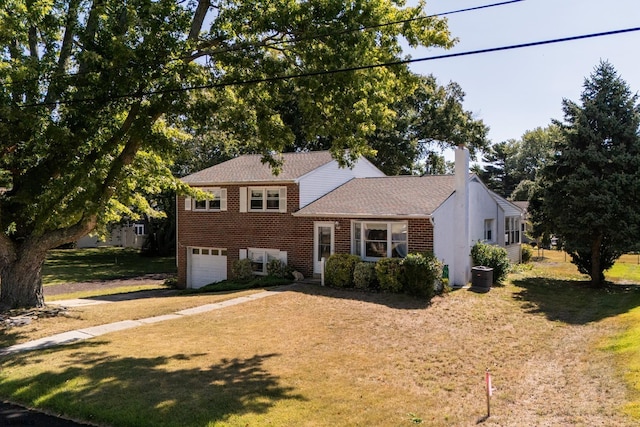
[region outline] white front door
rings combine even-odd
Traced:
[[[315,222],[314,241],[314,274],[321,274],[321,261],[323,257],[326,260],[335,251],[334,244],[335,238],[334,234],[335,226],[333,222]]]

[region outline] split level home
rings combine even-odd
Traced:
[[[267,264],[271,259],[279,259],[307,277],[320,275],[323,259],[335,253],[352,253],[367,261],[374,261],[384,257],[403,257],[411,252],[432,251],[448,268],[451,285],[458,286],[467,284],[471,276],[470,250],[475,242],[481,241],[505,247],[512,261],[520,260],[520,231],[521,209],[489,190],[476,175],[469,173],[469,152],[462,146],[455,153],[455,174],[435,176],[387,176],[366,159],[361,157],[351,168],[341,168],[328,151],[284,153],[281,174],[274,175],[268,165],[262,163],[260,155],[244,155],[184,177],[183,182],[212,194],[209,200],[179,197],[177,203],[177,242],[178,284],[184,287],[196,288],[232,277],[233,261],[250,258],[255,275],[266,274]]]

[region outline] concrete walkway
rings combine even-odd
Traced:
[[[203,313],[228,307],[264,298],[292,289],[296,285],[287,285],[250,295],[234,298],[216,303],[208,304],[183,310],[170,314],[135,320],[127,320],[70,331],[0,349],[0,356],[35,350],[72,343],[81,340],[92,338],[109,333],[133,328],[141,326]],[[114,302],[110,301],[80,299],[62,300],[49,303],[66,307],[77,307]]]

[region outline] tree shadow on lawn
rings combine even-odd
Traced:
[[[574,280],[560,280],[542,277],[533,277],[514,280],[513,284],[522,289],[514,294],[514,298],[522,302],[522,307],[529,313],[543,313],[549,320],[562,322],[570,324],[586,324],[624,313],[640,305],[640,286],[617,285],[609,283],[602,289],[596,289],[590,286],[590,282]]]
[[[334,288],[317,284],[299,283],[289,289],[290,291],[303,293],[308,295],[319,296],[330,298],[354,300],[387,306],[391,308],[409,310],[427,308],[431,303],[427,300],[404,294],[398,294],[368,291],[350,288],[344,289]],[[438,299],[438,296],[433,297]]]
[[[218,363],[205,367],[205,361],[197,368],[177,369],[183,362],[204,357],[208,354],[178,354],[167,357],[116,357],[111,354],[88,349],[87,345],[97,348],[107,342],[75,344],[78,351],[69,355],[61,355],[68,361],[52,370],[9,380],[0,376],[0,393],[4,397],[40,407],[72,417],[98,423],[123,426],[134,425],[179,425],[202,426],[225,420],[234,415],[249,413],[265,413],[280,400],[305,400],[301,395],[293,393],[293,388],[280,385],[278,377],[271,374],[263,366],[266,361],[279,355],[275,354],[256,355],[249,358],[222,359]],[[34,354],[13,355],[10,359],[0,360],[0,372],[3,367],[33,366],[39,360],[51,360],[56,351],[69,350],[68,346]]]

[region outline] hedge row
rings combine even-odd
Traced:
[[[432,253],[413,253],[404,258],[383,258],[374,263],[362,261],[358,256],[347,254],[333,254],[327,260],[325,266],[325,283],[329,286],[340,288],[352,288],[372,290],[395,293],[405,293],[430,300],[437,293],[441,293],[444,289],[442,277],[442,265]]]

